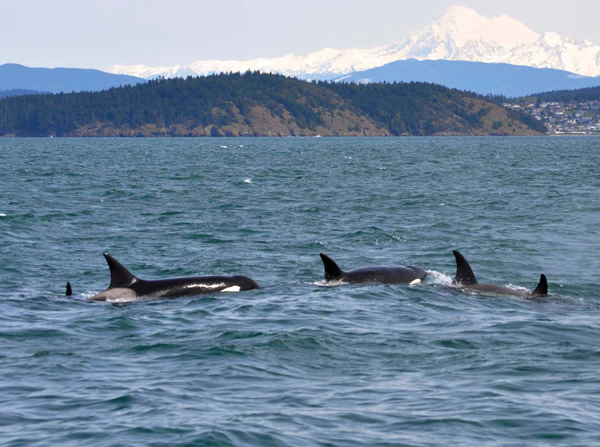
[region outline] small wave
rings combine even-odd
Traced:
[[[124,303],[130,303],[134,302],[151,300],[152,298],[153,297],[143,296],[135,296],[137,297],[116,298],[110,298],[105,301],[107,303],[119,304]]]
[[[5,217],[8,216],[4,213],[0,213],[0,217]]]
[[[309,284],[314,285],[321,287],[333,287],[345,284],[347,284],[346,282],[342,281],[333,281],[319,280],[321,281],[317,281],[309,283]]]
[[[247,178],[242,182],[247,183],[251,184],[252,183],[252,179],[251,178]]]
[[[426,278],[427,282],[435,285],[452,286],[452,281],[453,281],[451,277],[440,272],[432,270],[428,270]]]
[[[525,287],[517,285],[515,285],[511,283],[510,283],[505,287],[512,289],[516,291],[527,293],[531,291],[531,290]]]
[[[223,145],[218,147],[225,149],[226,149],[229,147],[227,146]]]
[[[98,294],[100,292],[86,292],[78,294],[80,295],[77,296],[82,299],[87,300],[92,297]]]
[[[149,297],[128,297],[126,298],[110,298],[105,301],[107,303],[126,303],[138,301],[141,301]],[[78,298],[87,301],[91,298],[101,292],[85,292],[78,295]]]

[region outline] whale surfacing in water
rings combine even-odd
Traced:
[[[488,295],[503,295],[525,297],[542,297],[548,295],[547,280],[544,274],[541,274],[538,286],[532,292],[526,292],[517,290],[507,287],[499,286],[492,284],[479,284],[469,264],[462,254],[458,251],[454,249],[453,253],[455,257],[457,266],[456,276],[453,282],[457,289],[467,291],[477,292]]]
[[[324,279],[327,281],[339,281],[347,283],[356,284],[418,284],[424,279],[427,273],[424,269],[412,266],[382,266],[366,267],[360,268],[346,272],[342,271],[338,265],[328,256],[321,253],[320,256],[323,262],[325,271]]]
[[[106,290],[90,298],[91,301],[102,301],[134,299],[140,297],[166,298],[187,297],[217,292],[232,292],[245,291],[259,288],[258,284],[250,278],[243,276],[212,276],[186,277],[157,280],[145,280],[136,277],[108,253],[103,253],[109,267],[111,276],[111,283]],[[66,292],[71,292],[70,283]]]

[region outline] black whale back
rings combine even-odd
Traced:
[[[140,279],[131,286],[138,296],[149,296],[167,298],[182,297],[193,296],[218,292],[228,288],[236,286],[239,287],[239,291],[245,291],[259,288],[258,284],[249,277],[241,276],[202,276],[200,277],[183,277],[154,280],[144,280]]]
[[[461,253],[456,250],[452,250],[456,260],[457,268],[456,276],[452,283],[460,288],[504,295],[512,295],[528,297],[540,297],[548,295],[548,288],[546,276],[543,274],[540,275],[540,281],[535,289],[531,292],[523,292],[514,290],[506,287],[489,284],[478,284],[474,274],[469,264]]]
[[[347,272],[342,271],[338,265],[329,257],[321,253],[320,256],[323,262],[325,271],[324,279],[327,281],[337,280],[355,284],[365,284],[369,283],[376,284],[408,284],[418,279],[422,281],[428,273],[419,267],[409,266],[378,266],[358,268]]]
[[[259,288],[258,284],[250,278],[243,276],[211,276],[183,277],[153,280],[145,280],[136,277],[114,258],[107,253],[103,253],[109,266],[111,277],[111,282],[108,290],[116,288],[132,289],[136,296],[147,296],[168,298],[192,296],[221,291],[233,287],[238,287],[240,292]]]

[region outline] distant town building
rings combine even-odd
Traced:
[[[547,129],[547,134],[600,134],[600,101],[591,100],[593,101],[574,102],[520,103],[509,103],[509,102],[502,104],[507,108],[525,113],[544,123]]]

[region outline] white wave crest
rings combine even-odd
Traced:
[[[453,279],[449,276],[437,271],[432,270],[428,270],[426,279],[428,283],[436,285],[451,286]]]
[[[101,292],[95,292],[91,291],[93,292],[88,292],[80,293],[78,296],[83,299],[86,300],[87,300],[92,297],[96,295]]]
[[[506,287],[517,291],[526,293],[530,292],[530,289],[527,288],[522,286],[511,284],[513,283],[509,283]]]
[[[327,281],[323,279],[324,280],[316,281],[309,284],[315,285],[321,287],[333,287],[345,284],[347,283],[343,281]]]

